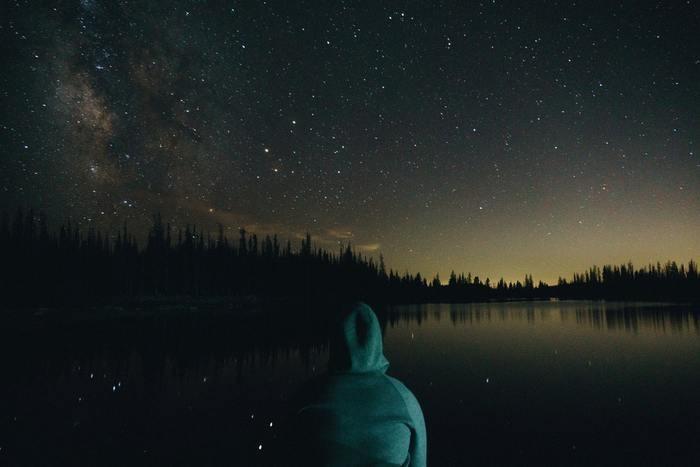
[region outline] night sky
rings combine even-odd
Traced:
[[[548,282],[595,264],[700,259],[700,14],[697,2],[588,2],[421,1],[403,2],[299,1],[201,2],[85,0],[78,2],[3,2],[0,11],[2,69],[0,76],[0,209],[32,206],[45,211],[54,226],[69,218],[82,225],[117,230],[126,219],[135,231],[144,230],[156,210],[177,228],[192,222],[213,232],[220,221],[234,238],[240,226],[259,235],[275,232],[294,241],[308,230],[318,245],[335,250],[349,241],[363,254],[384,255],[387,267],[447,279],[451,269],[507,280],[521,279],[527,273]]]

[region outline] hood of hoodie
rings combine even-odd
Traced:
[[[380,325],[375,313],[368,305],[362,302],[356,302],[344,310],[339,321],[336,325],[332,335],[330,344],[329,373],[346,373],[385,372],[390,364],[383,354],[383,345]]]

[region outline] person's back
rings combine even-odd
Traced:
[[[304,465],[389,465],[426,466],[426,435],[423,414],[415,397],[401,382],[385,374],[389,363],[383,355],[381,330],[374,312],[365,303],[357,303],[345,311],[332,339],[328,374],[315,380],[303,389],[301,408],[296,413],[294,447],[296,460]]]

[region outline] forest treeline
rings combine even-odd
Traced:
[[[308,233],[296,247],[289,239],[283,242],[276,235],[259,237],[240,228],[237,238],[229,239],[221,225],[215,233],[205,233],[193,226],[175,230],[163,223],[160,214],[153,215],[153,224],[142,248],[125,224],[115,236],[92,228],[83,230],[68,222],[51,231],[44,214],[18,209],[13,215],[3,212],[0,230],[0,291],[3,297],[3,306],[55,306],[69,304],[98,304],[143,297],[236,297],[283,298],[313,300],[361,299],[374,302],[393,303],[558,298],[700,301],[700,281],[697,264],[691,260],[687,265],[669,261],[636,268],[630,263],[618,266],[593,267],[569,280],[560,278],[557,284],[534,283],[532,275],[526,275],[522,282],[493,281],[468,274],[452,272],[446,285],[437,276],[429,280],[421,275],[387,269],[381,254],[378,261],[359,253],[348,243],[335,252],[315,246]]]

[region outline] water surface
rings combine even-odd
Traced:
[[[659,304],[584,302],[527,302],[476,304],[434,304],[391,307],[380,311],[390,374],[402,380],[416,394],[424,410],[428,431],[428,449],[430,465],[699,465],[697,442],[700,431],[700,316],[697,309]],[[322,372],[328,358],[324,324],[305,316],[302,310],[285,310],[281,313],[261,313],[243,317],[222,313],[187,312],[100,319],[26,315],[2,319],[0,351],[4,377],[0,395],[0,462],[9,465],[273,465],[289,408],[289,399],[302,383]]]
[[[700,339],[698,315],[675,307],[641,304],[610,304],[587,302],[537,302],[533,303],[426,305],[398,308],[401,318],[388,329],[385,342],[394,370],[414,390],[423,404],[430,436],[431,459],[442,465],[467,465],[468,458],[478,460],[481,465],[522,465],[540,463],[551,465],[697,465],[700,455],[696,445],[700,429]]]

